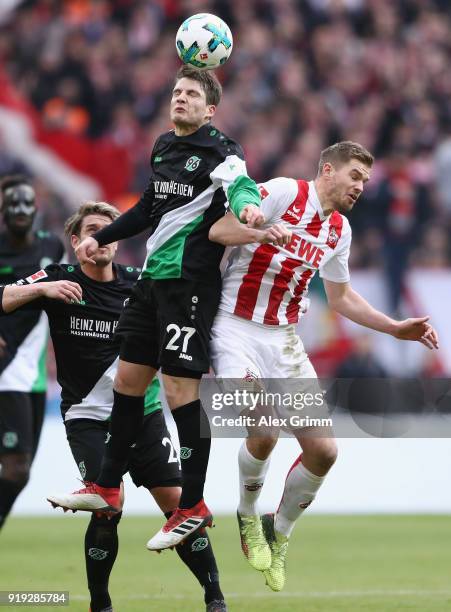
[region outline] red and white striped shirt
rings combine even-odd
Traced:
[[[285,325],[297,323],[308,307],[308,285],[318,269],[322,278],[339,283],[349,282],[348,262],[351,240],[351,230],[348,220],[337,211],[327,216],[323,212],[313,181],[309,182],[280,177],[259,185],[262,201],[261,207],[266,217],[266,227],[275,223],[285,223],[293,232],[292,240],[284,248],[270,244],[260,245],[255,243],[234,248],[224,275],[220,309],[246,319],[269,325]]]

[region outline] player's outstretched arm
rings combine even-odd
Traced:
[[[71,281],[62,280],[50,282],[25,285],[8,285],[0,288],[1,294],[1,314],[9,313],[32,301],[43,297],[60,300],[66,303],[77,302],[81,301],[82,297],[82,292],[81,288],[78,284]]]
[[[358,324],[374,330],[389,334],[398,339],[405,340],[418,341],[430,349],[438,348],[438,336],[436,330],[428,323],[429,317],[411,318],[400,321],[391,318],[374,308],[358,293],[352,289],[350,283],[340,283],[324,280],[324,284],[329,305],[332,309]]]
[[[211,227],[209,233],[209,239],[225,246],[236,246],[245,244],[256,243],[267,244],[269,243],[281,246],[288,244],[293,234],[283,224],[274,224],[266,229],[257,229],[244,224],[239,221],[234,214],[229,212]]]
[[[137,203],[125,213],[104,227],[93,235],[83,240],[75,250],[79,261],[82,264],[88,263],[95,264],[93,257],[99,247],[113,243],[136,235],[149,228],[152,224],[152,220],[151,216],[154,192],[153,187],[152,177],[150,178],[148,186]]]

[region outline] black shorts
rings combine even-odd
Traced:
[[[162,372],[170,375],[200,378],[202,374],[209,371],[210,363],[209,350],[210,332],[219,304],[221,283],[219,279],[208,284],[182,279],[154,280],[143,279],[137,282],[130,298],[121,315],[116,332],[122,339],[120,357],[124,361],[150,366],[156,369],[162,368]]]
[[[143,424],[129,463],[128,471],[136,487],[143,486],[149,489],[160,486],[181,486],[181,474],[179,461],[166,425],[163,412],[159,410],[144,417]],[[67,438],[75,461],[84,481],[95,481],[99,474],[109,425],[108,421],[102,421],[91,419],[72,419],[65,422]]]
[[[46,402],[46,394],[41,392],[0,391],[0,455],[7,454],[30,454],[33,458],[37,450],[43,422]]]

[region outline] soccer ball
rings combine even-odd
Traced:
[[[224,64],[230,56],[233,45],[233,41],[231,31],[225,22],[217,16],[206,13],[202,13],[191,16],[183,22],[178,31],[176,37],[176,46],[179,57],[184,63],[189,64],[201,70],[214,69]]]

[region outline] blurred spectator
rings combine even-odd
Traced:
[[[406,274],[409,257],[421,233],[421,226],[430,215],[429,193],[422,185],[418,183],[412,167],[412,159],[406,146],[397,146],[391,150],[385,164],[385,176],[379,186],[379,192],[374,200],[374,204],[380,212],[381,218],[380,226],[384,236],[383,249],[390,304],[393,313],[397,312],[402,292],[404,275]]]
[[[363,334],[358,336],[354,340],[354,347],[349,355],[340,365],[336,373],[337,378],[384,378],[388,375],[386,371],[376,358],[373,351],[372,342],[372,337],[368,334]]]
[[[444,217],[450,219],[451,217],[451,118],[446,126],[445,135],[439,146],[437,147],[435,157],[438,197],[438,202]]]
[[[413,252],[411,263],[416,266],[420,267],[440,269],[449,268],[451,264],[451,259],[449,235],[449,229],[440,225],[431,225],[426,229],[419,247]]]

